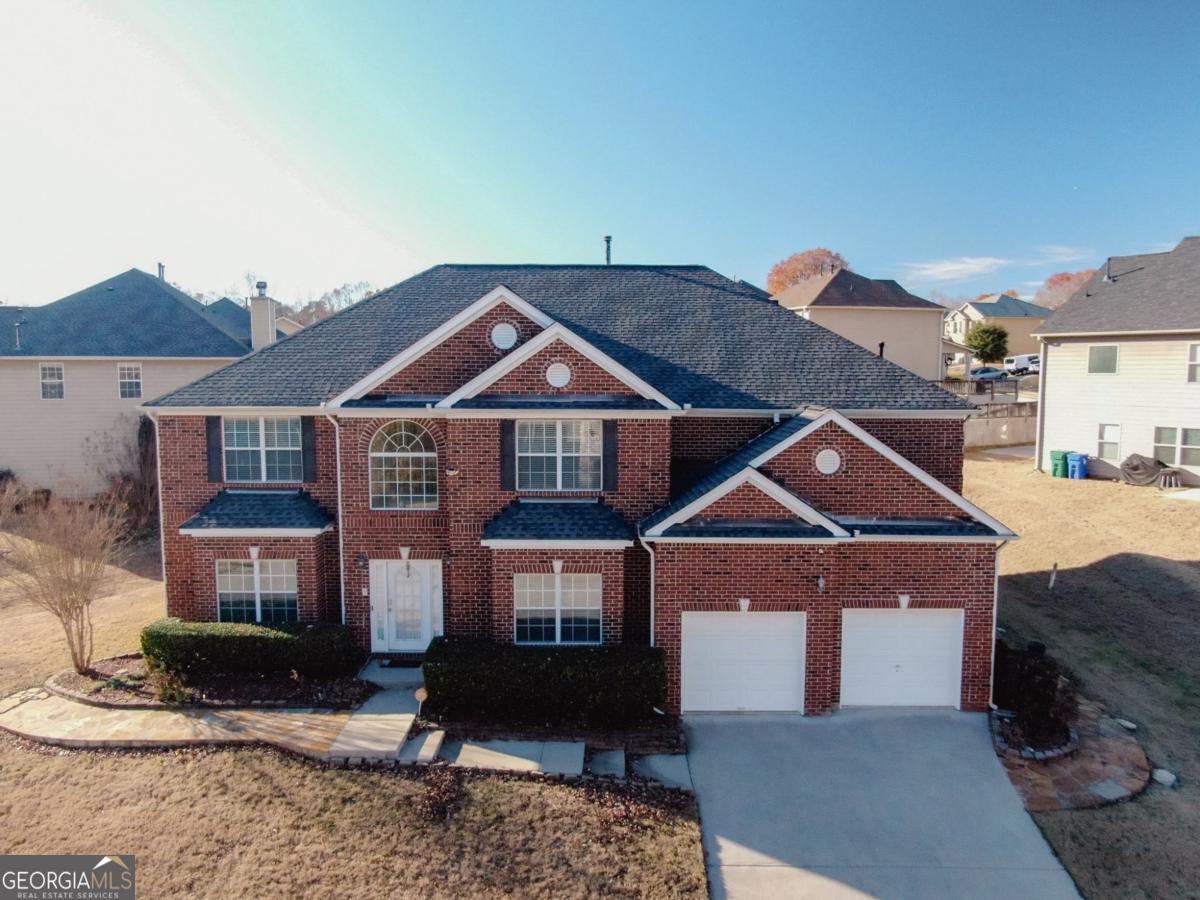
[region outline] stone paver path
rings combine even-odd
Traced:
[[[1011,753],[1001,757],[1009,777],[1030,812],[1037,812],[1092,808],[1127,799],[1145,790],[1151,775],[1150,763],[1134,735],[1104,714],[1101,705],[1090,701],[1081,701],[1078,723],[1079,748],[1070,756],[1048,761],[1024,760]]]

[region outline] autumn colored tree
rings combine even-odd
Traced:
[[[1075,272],[1060,272],[1049,276],[1034,297],[1034,302],[1038,305],[1052,309],[1056,308],[1062,304],[1095,274],[1096,269],[1085,269]]]
[[[990,324],[983,324],[974,326],[965,339],[965,344],[973,350],[973,355],[985,363],[993,363],[1002,361],[1004,357],[1008,355],[1008,332],[1001,326]]]
[[[1015,298],[1019,297],[1019,291],[1014,288],[1010,288],[997,295],[990,292],[981,293],[974,298],[975,302],[983,301],[996,296],[1007,296]]]
[[[767,288],[769,293],[775,295],[803,280],[842,269],[851,269],[850,265],[842,255],[823,246],[795,253],[776,263],[768,273]]]

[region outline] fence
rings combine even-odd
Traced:
[[[1019,381],[1015,379],[997,379],[984,381],[947,380],[936,382],[942,388],[977,403],[1012,402],[1017,400],[1019,393]]]

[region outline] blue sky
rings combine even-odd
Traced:
[[[362,278],[381,286],[441,261],[601,262],[603,234],[613,234],[616,262],[702,263],[762,285],[771,263],[793,251],[821,244],[837,249],[864,275],[898,278],[913,291],[957,296],[1015,287],[1028,294],[1050,272],[1098,264],[1106,255],[1164,249],[1200,227],[1200,53],[1200,11],[1186,4],[1130,4],[792,3],[138,3],[119,0],[96,7],[55,3],[2,13],[12,47],[0,47],[0,78],[28,132],[20,148],[0,148],[0,164],[17,186],[4,244],[17,252],[0,264],[0,300],[37,304],[134,265],[150,270],[158,259],[188,289],[216,291],[240,285],[247,270],[272,281],[274,295],[289,300]]]

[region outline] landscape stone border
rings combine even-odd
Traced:
[[[1068,739],[1064,744],[1045,750],[1037,750],[1028,746],[1016,747],[1009,744],[1003,734],[1003,723],[1014,719],[1014,714],[1005,710],[992,710],[989,714],[989,721],[994,744],[998,755],[1003,757],[1042,761],[1046,761],[1063,758],[1077,752],[1079,745],[1079,733],[1074,725],[1068,725]]]

